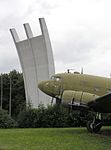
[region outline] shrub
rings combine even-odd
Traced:
[[[18,117],[18,123],[19,127],[25,128],[44,127],[65,127],[67,126],[66,122],[67,122],[66,120],[67,116],[61,108],[56,106],[48,106],[48,108],[42,107],[44,106],[39,106],[38,109],[35,109],[29,108],[21,112]]]
[[[12,128],[17,127],[17,122],[16,124],[15,120],[12,119],[10,115],[8,115],[8,114],[5,110],[1,110],[0,108],[0,128]]]
[[[27,128],[44,127],[73,127],[86,126],[87,121],[91,119],[92,118],[92,114],[87,112],[82,112],[82,113],[78,111],[70,111],[70,114],[68,110],[69,109],[67,109],[60,105],[49,106],[46,108],[42,105],[37,108],[38,109],[33,109],[30,107],[29,107],[25,110],[20,113],[18,117],[18,126],[23,128]]]
[[[55,106],[50,106],[45,110],[44,119],[45,121],[46,119],[46,125],[44,126],[49,127],[67,127],[67,120],[68,114],[65,108],[61,107],[63,106],[53,105]]]

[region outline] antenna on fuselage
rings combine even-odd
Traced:
[[[83,68],[82,66],[81,73],[82,75],[83,73]]]
[[[67,73],[70,73],[70,70],[75,70],[73,69],[67,69]]]

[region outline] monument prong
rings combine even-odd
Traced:
[[[33,38],[33,34],[31,29],[29,23],[24,23],[26,24],[22,24],[24,25],[24,30],[25,28],[26,35],[28,39]]]
[[[13,28],[11,29],[10,30],[11,34],[15,43],[19,42],[19,40],[20,42],[19,37],[15,29]]]
[[[45,19],[43,18],[39,18],[39,21],[41,29],[42,35],[44,35],[44,32],[47,31],[46,22],[45,24]]]

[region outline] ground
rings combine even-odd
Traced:
[[[99,134],[94,134],[88,133],[86,129],[84,128],[49,128],[29,129],[0,129],[0,150],[106,150],[104,149],[109,150],[111,149],[111,127],[104,127]]]

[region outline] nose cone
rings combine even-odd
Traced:
[[[48,95],[53,97],[54,95],[53,90],[53,86],[52,88],[51,84],[49,80],[45,81],[41,81],[38,85],[38,88],[43,92]]]
[[[44,89],[45,81],[41,81],[40,83],[39,81],[38,87],[40,90],[44,92]]]

